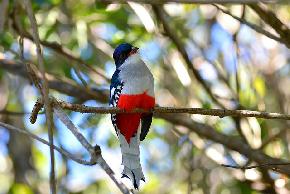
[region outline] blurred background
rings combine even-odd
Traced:
[[[234,19],[212,5],[180,4],[170,4],[155,6],[134,3],[120,4],[99,3],[92,0],[75,1],[71,0],[34,0],[33,6],[42,42],[46,70],[52,83],[50,94],[60,100],[92,106],[108,106],[108,97],[109,80],[115,69],[112,54],[115,46],[126,41],[140,48],[140,54],[154,75],[157,102],[160,106],[243,109],[273,112],[289,113],[290,88],[290,52],[284,43],[269,38]],[[159,118],[155,118],[148,136],[141,144],[141,162],[147,180],[138,193],[194,193],[198,194],[215,193],[228,194],[273,193],[290,193],[290,184],[287,176],[262,168],[243,170],[220,167],[222,163],[235,165],[256,164],[252,160],[220,143],[204,137],[184,126]],[[35,46],[31,39],[31,26],[22,4],[17,1],[2,0],[0,10],[2,18],[0,24],[0,121],[29,131],[47,140],[47,128],[44,114],[40,114],[35,124],[29,123],[29,116],[35,102],[40,95],[38,91],[28,80],[21,59],[19,40],[21,34],[24,38],[24,60],[37,65]],[[49,194],[49,148],[45,145],[33,140],[28,137],[0,127],[0,193],[23,194]],[[188,119],[210,126],[219,133],[238,138],[253,149],[258,149],[271,157],[289,159],[290,124],[282,120],[267,120],[252,118],[240,118],[193,115],[183,115]],[[69,160],[56,152],[56,169],[58,193],[85,194],[101,193],[99,194],[121,193],[112,181],[99,166],[84,166]],[[130,181],[120,178],[122,169],[120,148],[109,115],[84,114],[73,112],[67,112],[74,123],[91,143],[100,145],[104,158],[122,182],[132,189]],[[86,151],[64,125],[54,116],[55,128],[55,144],[81,157],[89,158]],[[279,36],[272,27],[268,26],[251,7],[240,5],[217,6],[242,19],[257,25],[277,37]],[[273,11],[284,24],[290,26],[290,5],[271,4],[264,7]],[[4,60],[9,60],[12,64],[5,65]]]

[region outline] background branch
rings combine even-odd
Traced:
[[[51,163],[50,172],[50,189],[52,194],[56,194],[57,192],[56,188],[55,167],[55,159],[53,145],[53,130],[54,126],[53,119],[52,110],[49,101],[49,89],[47,79],[45,73],[44,61],[43,58],[41,49],[39,36],[38,31],[37,24],[32,8],[31,1],[29,0],[25,0],[24,3],[32,29],[33,34],[33,38],[36,45],[36,51],[37,55],[38,63],[43,80],[43,88],[42,86],[43,91],[42,95],[43,95],[45,107],[46,119],[48,130],[48,134],[50,146],[50,165]]]

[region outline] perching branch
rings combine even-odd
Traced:
[[[164,107],[160,107],[156,106],[154,109],[150,110],[138,109],[134,109],[130,111],[126,111],[115,107],[91,107],[80,104],[73,104],[62,101],[59,101],[53,98],[51,98],[52,105],[57,104],[63,108],[69,110],[77,112],[86,113],[111,114],[109,113],[153,113],[156,115],[168,113],[175,113],[173,114],[181,113],[194,114],[207,115],[223,117],[227,116],[238,117],[253,117],[267,119],[271,119],[290,120],[290,115],[277,113],[265,112],[245,110],[238,110],[216,109],[193,108]]]
[[[258,150],[253,150],[249,145],[245,144],[241,140],[221,134],[217,132],[212,128],[204,124],[198,123],[186,117],[182,116],[178,116],[164,113],[178,113],[203,114],[217,116],[234,116],[232,115],[227,115],[229,110],[213,109],[200,109],[184,108],[156,107],[152,110],[148,111],[140,109],[135,109],[131,111],[125,111],[117,108],[107,107],[89,107],[84,105],[76,104],[72,104],[51,98],[52,107],[59,106],[63,109],[71,110],[76,112],[87,113],[96,113],[100,114],[117,113],[142,113],[153,112],[155,117],[162,118],[170,122],[175,124],[184,126],[197,133],[219,143],[221,143],[230,149],[235,150],[248,157],[248,158],[261,164],[255,167],[264,167],[290,176],[289,168],[282,167],[289,163],[288,162],[267,156]],[[269,118],[290,119],[290,115],[285,115],[280,118],[281,114],[277,113],[266,113],[255,111],[246,112],[241,112],[238,110],[231,112],[238,116],[250,116],[259,115],[259,118]],[[40,100],[35,109],[40,110],[42,105]],[[275,167],[270,166],[272,163]],[[36,115],[31,116],[37,118]],[[267,165],[263,165],[266,161]],[[37,113],[35,112],[32,113],[35,114]]]

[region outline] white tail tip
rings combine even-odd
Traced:
[[[143,173],[141,168],[133,169],[132,170],[128,168],[125,166],[124,165],[124,169],[122,173],[122,178],[127,177],[125,178],[129,178],[132,182],[133,184],[135,189],[139,189],[140,184],[140,180],[143,180],[145,182],[144,174]]]

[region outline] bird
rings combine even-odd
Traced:
[[[147,66],[143,61],[139,53],[139,48],[135,47],[128,43],[122,43],[115,48],[113,56],[116,67],[111,79],[110,92],[110,101],[109,103],[111,107],[117,107],[124,110],[129,111],[135,108],[141,108],[146,110],[150,110],[155,106],[154,83],[154,79],[152,74]],[[122,178],[126,177],[130,179],[135,189],[139,189],[141,180],[145,182],[145,179],[140,162],[140,147],[139,149],[140,141],[144,140],[148,132],[152,122],[153,113],[119,113],[117,114],[111,114],[111,120],[116,132],[118,138],[120,142],[120,146],[122,155],[122,164],[124,167],[122,174]]]

